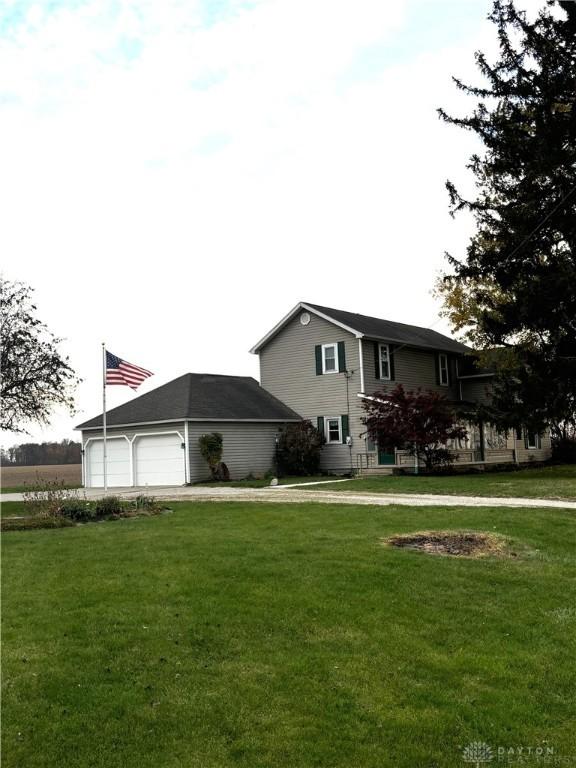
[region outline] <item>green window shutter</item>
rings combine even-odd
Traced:
[[[324,421],[324,417],[320,416],[318,417],[317,418],[317,428],[318,430],[321,434],[323,437],[325,434]]]
[[[323,371],[322,366],[322,349],[321,345],[316,345],[315,348],[316,375],[322,375]]]
[[[524,432],[524,445],[525,449],[528,449],[528,443],[529,445],[528,436],[528,431],[527,428]]]
[[[436,384],[440,386],[440,360],[439,353],[436,353],[435,356],[436,379]]]
[[[349,435],[349,418],[347,414],[343,414],[345,415],[341,415],[342,435],[342,440],[345,444],[347,438]]]
[[[338,342],[337,346],[338,350],[338,354],[339,372],[346,372],[345,343],[343,342]]]
[[[389,345],[389,362],[390,378],[393,382],[395,379],[395,363],[394,359],[395,355],[395,349],[393,345]]]
[[[377,380],[380,379],[380,351],[378,342],[374,342],[374,349],[375,371],[375,376]]]

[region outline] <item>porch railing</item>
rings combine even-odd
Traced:
[[[499,449],[485,449],[483,459],[481,450],[471,448],[467,449],[451,450],[455,464],[482,463],[486,464],[495,463],[514,463],[516,458],[514,449],[503,448]],[[370,453],[365,452],[356,454],[356,467],[357,471],[361,471],[369,469],[391,467],[414,467],[414,456],[409,454],[407,451],[395,450],[395,464],[378,464],[378,455],[376,452]]]

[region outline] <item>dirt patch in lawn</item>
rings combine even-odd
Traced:
[[[425,531],[406,534],[396,535],[383,540],[383,543],[394,547],[418,550],[429,554],[476,558],[486,556],[510,556],[515,557],[516,553],[510,550],[507,541],[503,538],[494,534],[464,531]]]

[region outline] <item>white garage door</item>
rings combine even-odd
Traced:
[[[107,439],[107,486],[112,487],[123,487],[131,485],[130,468],[130,446],[128,441],[123,438]],[[103,458],[103,440],[93,440],[87,444],[85,457],[86,461],[86,487],[104,487]]]
[[[185,470],[184,465],[185,453],[182,447],[182,438],[176,434],[160,435],[137,437],[134,442],[134,455],[135,485],[142,486],[183,485],[185,481]]]

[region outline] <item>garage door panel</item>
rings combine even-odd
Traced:
[[[182,438],[177,434],[160,435],[136,437],[134,447],[135,481],[137,485],[181,485],[185,483],[185,471],[184,466],[185,454],[182,448]]]
[[[109,439],[107,443],[107,483],[109,487],[123,487],[131,485],[129,443],[124,439]],[[102,440],[95,440],[87,444],[86,453],[86,486],[91,487],[104,487],[104,463],[103,458],[104,452]]]

